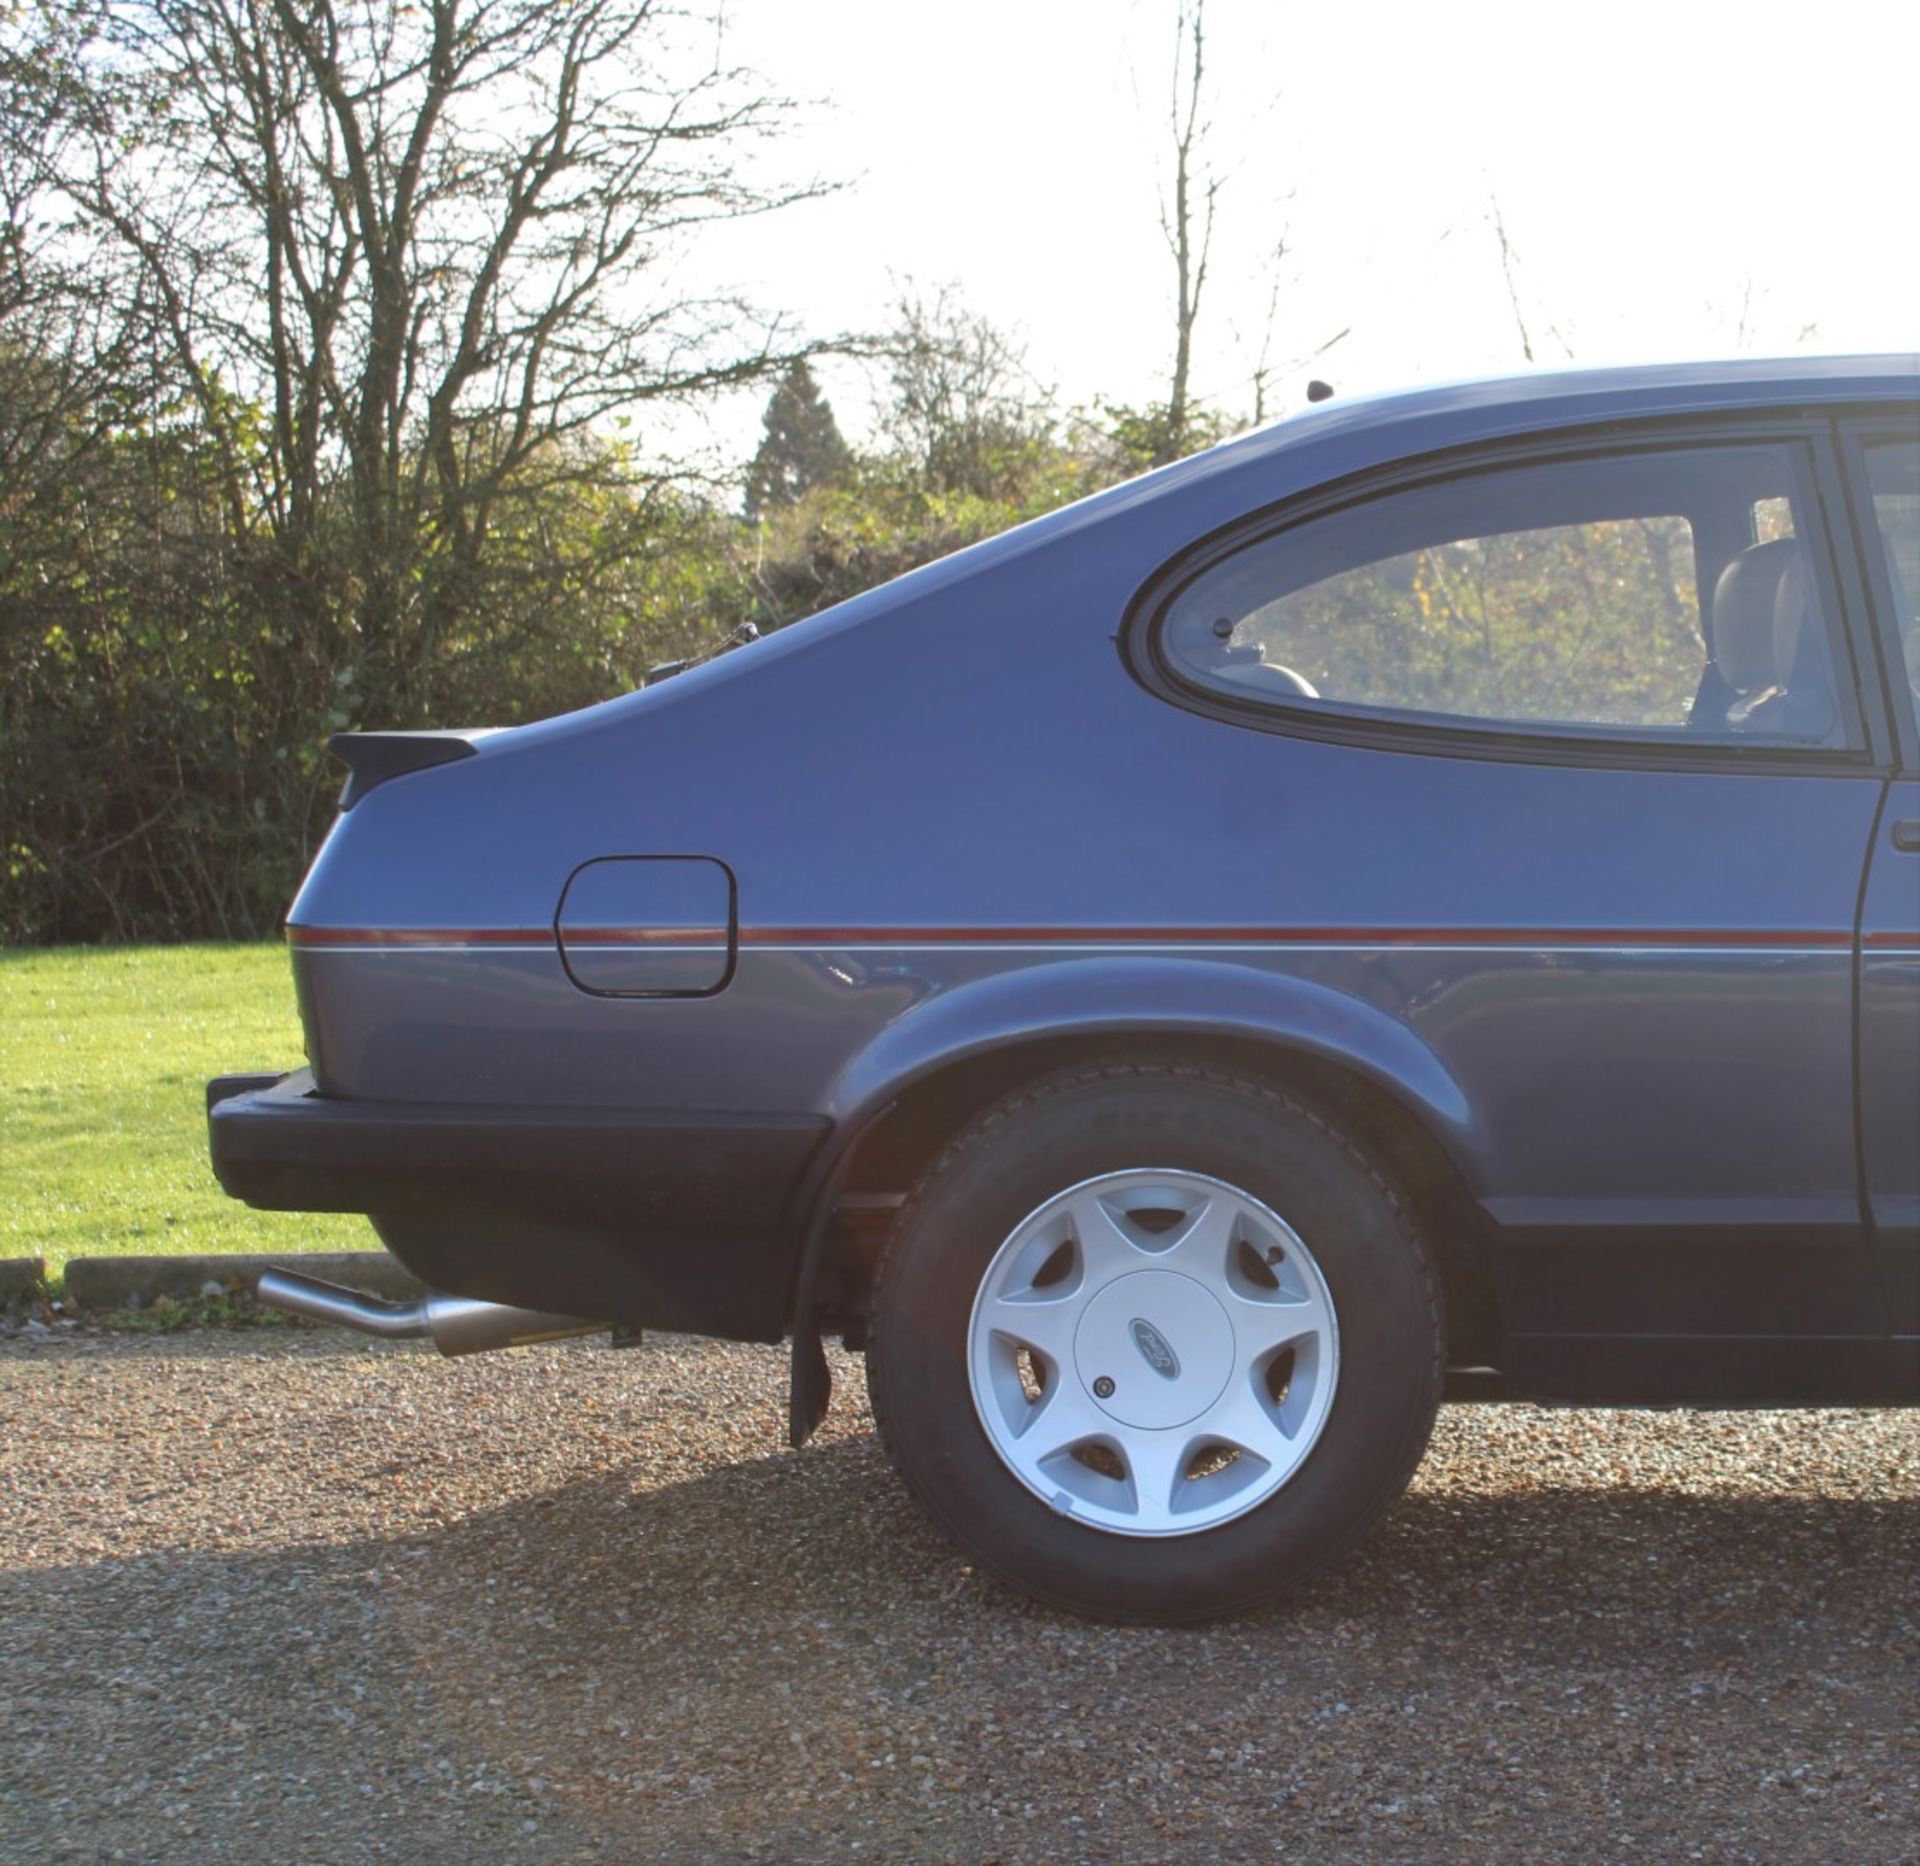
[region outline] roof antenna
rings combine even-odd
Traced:
[[[1332,398],[1336,392],[1330,383],[1320,379],[1312,379],[1306,387],[1306,399],[1311,404],[1321,403]]]

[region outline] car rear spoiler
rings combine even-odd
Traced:
[[[342,811],[350,810],[366,793],[392,777],[474,756],[478,740],[495,729],[343,732],[333,734],[328,741],[329,750],[349,766],[349,774],[338,804]]]

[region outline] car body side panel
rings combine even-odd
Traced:
[[[1045,1027],[1253,1026],[1356,1061],[1424,1114],[1513,1248],[1497,1255],[1511,1318],[1549,1333],[1583,1320],[1659,1327],[1671,1295],[1659,1256],[1683,1233],[1706,1252],[1685,1274],[1726,1323],[1824,1320],[1849,1332],[1879,1325],[1860,1272],[1851,1085],[1852,904],[1876,787],[1872,782],[1556,770],[1399,758],[1211,728],[1220,756],[1182,784],[1180,757],[1146,760],[1161,776],[1124,815],[1189,810],[1186,835],[1159,821],[1141,836],[1178,846],[1166,863],[1136,863],[1123,827],[1043,825],[1063,860],[1011,874],[992,848],[932,821],[903,855],[872,862],[865,800],[811,795],[845,832],[797,864],[745,833],[726,852],[741,880],[741,957],[731,985],[706,1001],[607,1001],[576,992],[552,949],[331,947],[301,954],[316,1004],[314,1061],[329,1089],[384,1097],[831,1114],[838,1121],[938,1062]],[[1264,785],[1280,801],[1296,786],[1313,808],[1272,810],[1274,860],[1259,861],[1261,819],[1209,809],[1210,790]],[[1559,816],[1524,869],[1500,858],[1524,776],[1521,808]],[[1164,945],[1169,870],[1195,926],[1237,938]],[[1433,920],[1379,933],[1392,911],[1382,871]],[[1621,889],[1598,881],[1635,870],[1636,925],[1617,926]],[[1762,860],[1744,832],[1754,810],[1774,825],[1773,854]],[[1390,843],[1367,865],[1338,859],[1345,837]],[[1019,921],[983,923],[968,910],[983,898],[1020,908]],[[1404,842],[1378,835],[1381,820],[1406,825]]]

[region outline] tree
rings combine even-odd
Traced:
[[[1168,119],[1172,156],[1171,191],[1160,198],[1160,229],[1174,269],[1174,341],[1167,398],[1141,407],[1113,403],[1104,407],[1112,443],[1141,469],[1165,464],[1208,446],[1250,420],[1255,426],[1269,417],[1269,395],[1277,377],[1332,348],[1349,333],[1344,330],[1284,362],[1275,362],[1274,342],[1288,281],[1284,269],[1292,255],[1292,240],[1284,227],[1269,240],[1260,268],[1267,290],[1256,342],[1249,344],[1240,329],[1232,333],[1252,364],[1241,386],[1250,392],[1247,416],[1218,406],[1207,408],[1192,389],[1197,329],[1210,275],[1218,210],[1226,179],[1213,166],[1208,147],[1212,132],[1207,73],[1206,0],[1178,0]]]
[[[160,354],[219,458],[229,524],[238,536],[267,533],[311,643],[384,720],[425,718],[458,632],[483,617],[499,537],[525,528],[524,508],[561,486],[639,475],[632,451],[580,444],[641,406],[697,398],[786,365],[778,325],[738,303],[667,287],[667,262],[701,224],[763,212],[808,191],[759,186],[745,169],[744,150],[777,127],[788,108],[721,64],[712,26],[651,0],[39,0],[0,40],[0,134],[11,170],[30,169],[38,199],[62,204],[65,263]]]
[[[683,289],[675,265],[706,222],[762,212],[807,191],[765,186],[748,163],[787,108],[721,63],[718,36],[662,0],[21,0],[0,14],[0,939],[238,936],[271,928],[329,816],[339,777],[320,747],[333,728],[439,720],[508,724],[629,689],[649,662],[702,648],[733,621],[728,527],[689,496],[640,417],[785,368],[799,347],[748,305]]]
[[[1203,117],[1205,54],[1205,0],[1180,0],[1177,18],[1170,118],[1174,157],[1172,201],[1162,203],[1161,228],[1175,267],[1175,341],[1171,382],[1163,420],[1154,448],[1153,464],[1163,464],[1190,451],[1193,410],[1190,384],[1194,333],[1206,284],[1221,181],[1205,162],[1204,145],[1209,126]]]
[[[1049,438],[1053,425],[1050,392],[1033,380],[1018,342],[965,304],[954,286],[944,285],[930,299],[910,288],[899,299],[894,333],[881,345],[890,367],[890,396],[880,413],[880,428],[903,463],[913,469],[928,492],[992,499],[1008,496],[1031,452]]]
[[[810,490],[834,483],[848,471],[852,457],[829,404],[822,395],[807,360],[799,357],[789,367],[772,394],[763,417],[764,437],[749,470],[744,507],[747,518],[756,518],[769,509],[791,505]]]

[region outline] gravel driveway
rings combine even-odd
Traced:
[[[583,1343],[447,1364],[426,1350],[296,1334],[15,1340],[0,1347],[0,1854],[93,1860],[900,1859],[1036,1861],[1297,1858],[1920,1860],[1920,1414],[1841,1412],[1698,1415],[1449,1407],[1412,1493],[1354,1566],[1258,1618],[1195,1633],[1094,1628],[1028,1606],[968,1572],[917,1518],[878,1454],[851,1361],[823,1436],[800,1455],[783,1449],[781,1355],[668,1338],[622,1353]]]

